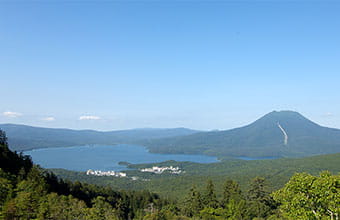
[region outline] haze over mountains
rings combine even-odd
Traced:
[[[201,132],[184,128],[164,129],[138,129],[106,132],[102,132],[91,130],[80,130],[60,129],[40,128],[28,126],[8,124],[0,125],[1,129],[5,130],[9,138],[10,147],[15,150],[23,150],[46,147],[60,147],[91,144],[119,144],[130,143],[143,145],[148,147],[151,152],[157,153],[204,154],[225,157],[245,156],[252,157],[299,157],[340,152],[340,130],[331,128],[323,127],[309,120],[297,112],[289,111],[274,111],[267,114],[249,125],[242,127],[224,131]]]
[[[13,124],[1,124],[0,128],[7,133],[10,149],[19,151],[40,148],[59,147],[63,147],[93,144],[101,144],[110,145],[126,143],[132,143],[143,140],[147,140],[157,138],[161,138],[192,134],[198,132],[194,130],[183,128],[161,129],[156,129],[146,128],[103,132],[92,130],[76,130],[66,129],[44,128]]]

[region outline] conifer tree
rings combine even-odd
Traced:
[[[227,205],[231,200],[238,201],[242,199],[241,190],[238,183],[232,180],[229,179],[225,181],[223,193],[222,204],[220,204],[224,207],[228,206]]]
[[[208,180],[205,193],[203,199],[203,203],[205,207],[216,208],[218,207],[218,201],[215,192],[214,188],[214,184],[213,184],[212,180]]]
[[[8,145],[7,140],[6,133],[0,129],[0,147],[7,147]]]
[[[199,191],[198,192],[195,186],[193,186],[190,190],[190,191],[184,203],[184,214],[187,216],[191,217],[198,214],[199,212],[203,207],[201,195]]]
[[[247,198],[249,202],[249,208],[248,206],[249,215],[253,217],[263,218],[270,214],[271,210],[275,209],[275,203],[266,188],[265,179],[260,177],[256,177],[251,181],[249,190],[247,193]]]

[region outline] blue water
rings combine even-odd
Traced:
[[[85,171],[89,169],[106,171],[109,170],[119,171],[128,169],[124,166],[117,163],[124,161],[135,164],[140,163],[152,163],[161,162],[169,160],[184,161],[203,163],[219,162],[216,157],[201,155],[157,154],[149,153],[145,147],[134,145],[121,145],[111,146],[95,145],[93,146],[81,146],[71,147],[51,148],[37,149],[29,151],[25,151],[24,154],[31,156],[34,162],[45,168],[60,168],[77,171]]]

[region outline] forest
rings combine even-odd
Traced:
[[[249,182],[249,186],[246,190],[240,187],[239,183],[231,179],[224,180],[223,186],[218,189],[212,179],[206,179],[205,188],[197,188],[194,180],[182,199],[169,199],[145,190],[136,191],[132,190],[117,190],[107,187],[84,183],[77,181],[72,182],[58,177],[50,171],[41,168],[33,163],[30,157],[13,152],[9,149],[5,132],[0,131],[0,219],[53,219],[57,220],[70,219],[150,219],[154,220],[161,219],[200,219],[204,220],[225,219],[339,219],[340,209],[340,175],[325,171],[317,175],[305,173],[295,173],[282,188],[272,191],[265,177],[255,177]]]
[[[283,187],[295,173],[299,173],[306,172],[313,175],[317,175],[321,172],[325,170],[329,171],[334,174],[339,173],[340,161],[340,153],[336,154],[320,155],[311,157],[299,158],[287,158],[245,161],[246,160],[227,159],[219,162],[206,164],[190,162],[167,161],[159,163],[145,164],[128,164],[129,170],[124,171],[128,177],[137,177],[140,179],[134,180],[127,178],[96,176],[88,175],[84,172],[79,172],[61,169],[49,169],[55,174],[61,178],[73,181],[77,181],[104,186],[108,186],[117,190],[148,190],[157,194],[164,198],[179,200],[183,200],[188,191],[194,183],[197,189],[202,191],[205,187],[207,179],[212,180],[215,186],[216,194],[221,197],[224,184],[227,179],[231,179],[238,182],[242,191],[247,191],[250,186],[251,180],[259,176],[265,178],[269,191],[275,191]],[[184,172],[178,175],[174,175],[167,173],[159,174],[140,172],[138,169],[152,167],[154,166],[164,167],[169,166],[178,167]]]

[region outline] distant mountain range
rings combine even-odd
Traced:
[[[309,120],[297,112],[289,111],[274,111],[269,113],[252,123],[246,126],[229,130],[204,132],[184,128],[162,129],[138,129],[104,132],[89,130],[53,129],[11,124],[1,124],[0,129],[6,131],[11,149],[19,151],[37,148],[74,146],[92,144],[104,144],[108,145],[121,144],[137,144],[146,146],[151,152],[158,153],[191,154],[204,154],[217,156],[222,158],[243,156],[248,157],[299,157],[335,153],[340,152],[340,130],[331,128],[323,127]]]
[[[297,112],[289,111],[274,111],[246,126],[234,129],[223,131],[205,132],[195,133],[187,136],[166,138],[157,140],[149,140],[142,143],[149,148],[151,152],[160,153],[206,154],[223,157],[224,156],[273,157],[294,157],[307,156],[340,152],[340,130],[331,128],[323,127],[309,120]]]
[[[80,145],[97,144],[105,144],[109,145],[120,144],[136,143],[142,140],[145,141],[162,138],[178,136],[189,135],[199,131],[183,128],[162,129],[152,128],[146,128],[126,130],[112,131],[104,132],[92,130],[77,130],[65,129],[45,128],[14,124],[0,124],[0,128],[6,132],[10,148],[17,151],[27,150],[39,148],[60,147],[76,146]]]

